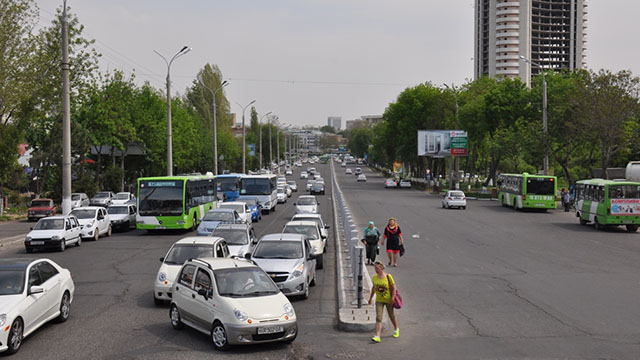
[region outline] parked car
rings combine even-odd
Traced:
[[[232,209],[236,211],[244,222],[251,224],[252,222],[252,215],[251,210],[247,204],[247,203],[239,201],[235,201],[233,202],[226,202],[220,203],[219,208],[222,209]]]
[[[278,203],[286,203],[288,197],[287,196],[285,188],[281,186],[280,185],[277,189],[277,199]]]
[[[285,175],[293,175],[293,173],[292,169],[286,169],[285,171]]]
[[[344,161],[341,163],[341,167],[346,167],[347,164],[346,161]]]
[[[25,239],[25,246],[27,253],[31,253],[35,249],[56,249],[63,252],[69,244],[81,245],[81,227],[76,217],[72,215],[66,216],[58,215],[40,219],[27,235]]]
[[[209,236],[215,229],[218,226],[222,223],[244,223],[244,220],[240,216],[235,210],[231,209],[218,208],[209,210],[203,217],[197,229],[198,236]]]
[[[308,179],[308,173],[306,171],[302,171],[300,174],[300,179]]]
[[[136,229],[136,218],[137,210],[136,205],[132,204],[121,204],[117,205],[110,205],[107,209],[111,223],[112,229],[118,229],[123,231],[127,231],[132,228]]]
[[[115,195],[110,191],[103,191],[96,193],[94,197],[90,199],[90,205],[93,206],[99,206],[106,207],[111,204],[112,200]]]
[[[253,226],[249,224],[221,224],[213,231],[212,236],[220,237],[225,239],[229,249],[230,254],[241,257],[245,257],[246,254],[251,252],[254,246],[257,242]]]
[[[28,221],[34,221],[37,219],[55,215],[56,213],[56,209],[52,199],[46,198],[41,198],[39,199],[35,199],[31,201],[31,204],[27,211]]]
[[[314,195],[300,195],[294,204],[296,208],[295,214],[305,213],[318,213],[318,209],[319,203]]]
[[[455,207],[459,208],[466,209],[466,197],[463,191],[457,190],[450,190],[445,193],[442,200],[442,208],[450,208]]]
[[[353,172],[351,168],[346,168],[345,170],[345,174],[349,175],[353,174]]]
[[[322,216],[319,214],[303,213],[305,214],[295,214],[291,219],[291,221],[314,221],[319,225],[321,232],[321,233],[325,238],[328,237],[328,229],[330,229],[330,225],[326,225],[323,221]]]
[[[225,239],[219,237],[211,236],[204,237],[198,236],[195,237],[191,236],[180,239],[173,244],[168,251],[165,256],[160,258],[161,265],[154,282],[154,301],[155,305],[161,305],[166,301],[172,301],[172,290],[177,274],[184,263],[188,260],[194,258],[210,258],[214,257],[219,258],[225,258],[230,256],[230,252]]]
[[[223,259],[205,258],[190,260],[182,266],[173,289],[174,294],[170,309],[170,319],[172,327],[178,331],[187,325],[211,337],[215,350],[226,350],[232,345],[272,342],[282,342],[289,343],[295,340],[298,331],[295,311],[289,301],[264,271],[253,263],[242,259]]]
[[[237,201],[245,202],[249,207],[251,211],[251,216],[252,222],[257,222],[262,219],[261,213],[262,215],[262,207],[260,204],[258,197],[254,196],[243,195],[238,197]]]
[[[75,216],[82,227],[81,234],[82,239],[92,239],[97,241],[101,235],[111,236],[112,230],[110,219],[106,209],[102,207],[88,206],[90,207],[83,207],[72,210],[70,214]]]
[[[385,188],[395,188],[397,187],[397,183],[394,179],[390,178],[389,178],[385,180]]]
[[[282,233],[304,234],[312,247],[311,253],[315,256],[317,269],[323,269],[323,257],[326,247],[326,236],[323,235],[317,222],[313,221],[290,221],[283,227]]]
[[[357,182],[366,182],[366,178],[365,174],[359,174],[357,178]]]
[[[401,179],[398,184],[400,188],[411,188],[411,181],[407,179]]]
[[[116,194],[115,194],[112,200],[111,204],[127,204],[132,203],[130,204],[135,204],[136,200],[135,196],[132,193],[128,192],[120,192]]]
[[[309,286],[315,286],[316,280],[316,261],[312,252],[312,248],[305,236],[300,234],[269,234],[261,237],[251,255],[251,259],[267,273],[271,277],[278,287],[285,295],[292,296],[300,295],[305,299],[309,297]]]
[[[356,176],[360,176],[358,175],[362,174],[362,169],[358,167],[357,167],[354,172],[355,177]]]
[[[293,192],[297,192],[297,185],[296,181],[287,181],[287,183]]]
[[[71,208],[73,209],[77,207],[90,206],[90,201],[88,195],[85,193],[72,193],[71,196]]]
[[[0,310],[0,351],[9,354],[14,354],[18,352],[25,338],[42,326],[52,320],[59,323],[64,322],[69,318],[75,288],[70,272],[53,261],[48,259],[0,259]],[[65,334],[63,330],[57,334]]]
[[[315,194],[320,194],[324,195],[325,193],[325,186],[323,182],[316,181],[311,187],[310,192],[310,194],[314,195]]]

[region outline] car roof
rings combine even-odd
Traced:
[[[321,215],[319,214],[307,213],[304,213],[300,214],[294,214],[293,218],[318,218],[322,219]]]
[[[202,265],[208,264],[210,266],[206,266],[214,270],[234,268],[258,267],[250,261],[238,258],[223,258],[203,257],[205,258],[189,259],[185,264],[189,262]]]
[[[316,199],[316,196],[314,195],[301,195],[297,198],[299,199],[304,198],[311,198]]]
[[[273,233],[275,234],[271,234],[263,235],[260,239],[260,241],[301,241],[306,238],[305,236],[301,234],[285,233]]]
[[[49,260],[46,259],[22,258],[5,258],[0,260],[0,270],[24,270],[32,263],[41,260]]]
[[[115,195],[120,194],[131,194],[131,192],[119,192]]]
[[[238,201],[231,201],[227,202],[223,202],[219,204],[221,205],[225,205],[223,204],[232,205],[242,205],[242,206],[246,204],[246,203]]]
[[[220,240],[224,240],[223,238],[215,236],[191,236],[180,239],[173,244],[208,244],[212,245],[220,241]]]
[[[134,204],[126,203],[118,203],[114,204],[110,204],[107,208],[121,207],[125,207],[134,206]]]
[[[45,201],[52,201],[52,199],[50,198],[40,198],[36,199],[32,199],[32,201],[44,200]]]
[[[69,216],[59,215],[52,215],[54,216],[49,216],[41,219],[64,219]],[[76,217],[74,216],[73,216],[71,217]]]
[[[231,212],[235,211],[234,209],[226,208],[214,208],[216,209],[211,209],[207,212]]]
[[[314,227],[318,226],[317,223],[318,222],[306,220],[308,221],[302,220],[293,220],[286,223],[285,226],[290,226],[288,225],[295,226],[314,226]]]
[[[104,209],[104,207],[98,206],[83,206],[81,207],[77,207],[72,210],[93,210]]]
[[[222,223],[216,227],[213,232],[215,233],[216,230],[221,229],[233,229],[246,230],[252,227],[252,225],[251,224],[243,223]]]

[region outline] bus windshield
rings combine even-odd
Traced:
[[[547,178],[529,177],[531,178],[527,178],[527,194],[546,195],[554,195],[555,188],[553,179]]]
[[[640,185],[609,185],[609,199],[640,199]]]
[[[237,191],[238,189],[238,180],[240,180],[236,177],[218,177],[217,180],[218,190],[221,191]]]
[[[160,180],[156,181],[150,180],[142,180],[139,186],[139,214],[142,216],[173,215],[181,215],[183,212],[183,182],[179,180]]]
[[[241,194],[246,195],[270,195],[272,192],[270,179],[266,178],[246,178],[241,180]]]

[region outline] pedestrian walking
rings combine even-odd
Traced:
[[[560,192],[560,196],[561,204],[564,209],[565,206],[565,195],[566,193],[564,188],[562,188]]]
[[[387,253],[389,260],[388,266],[392,266],[397,267],[397,262],[398,256],[403,245],[403,238],[401,230],[397,224],[397,220],[393,217],[388,220],[388,224],[385,228],[382,243],[383,246],[386,239],[387,245]]]
[[[569,212],[570,211],[571,199],[569,192],[565,192],[563,199],[564,209],[565,212]]]
[[[373,264],[376,258],[377,253],[377,249],[381,234],[375,226],[373,221],[369,221],[368,225],[363,231],[363,240],[365,244],[366,248],[367,265]]]
[[[391,275],[384,272],[385,265],[380,261],[375,261],[374,265],[376,273],[372,278],[373,285],[372,287],[368,304],[371,305],[374,293],[376,297],[376,323],[375,327],[376,334],[370,339],[375,343],[381,343],[380,335],[381,337],[383,315],[385,307],[394,328],[393,338],[399,338],[399,329],[397,320],[394,313],[393,300],[397,291],[394,279]]]

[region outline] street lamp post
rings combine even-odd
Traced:
[[[547,91],[546,74],[543,68],[538,64],[532,61],[521,55],[520,59],[529,64],[539,69],[542,73],[543,97],[542,110],[543,132],[543,145],[544,149],[543,170],[544,175],[549,175],[549,160],[547,144],[548,131],[547,112]]]
[[[272,128],[271,117],[268,117],[269,123],[269,171],[272,171],[272,131],[271,133]]]
[[[261,122],[262,118],[271,114],[273,112],[268,112],[260,117],[258,124],[259,132],[259,148],[260,152],[259,165],[260,171],[262,168],[262,160],[263,156],[262,145],[262,141]]]
[[[456,180],[455,183],[455,188],[459,190],[459,183],[458,179],[459,169],[459,157],[450,156],[454,158],[455,165],[452,166],[450,158],[449,186],[449,188],[452,189],[453,175],[453,167],[455,167]],[[455,113],[456,127],[459,128],[459,107],[457,95],[457,90],[454,84],[450,87],[445,83],[444,86],[452,92],[454,96],[455,102]]]
[[[215,91],[208,87],[204,82],[202,78],[201,74],[198,74],[198,79],[204,88],[208,89],[212,94],[212,107],[213,129],[214,155],[214,174],[218,176],[218,163],[217,140],[217,129],[216,114],[217,110],[216,97],[218,91],[219,91],[230,83],[226,80],[221,83],[220,87],[215,90]]]
[[[241,104],[237,103],[238,105],[242,107],[243,115],[242,116],[242,173],[246,175],[246,138],[245,117],[245,112],[246,108],[256,102],[256,100],[253,100],[245,106],[243,108]]]
[[[152,50],[164,60],[167,66],[166,86],[167,110],[167,176],[173,176],[172,144],[172,137],[171,114],[171,106],[170,83],[170,68],[173,61],[179,57],[189,52],[192,48],[185,46],[179,51],[168,61],[165,57],[155,50]]]

